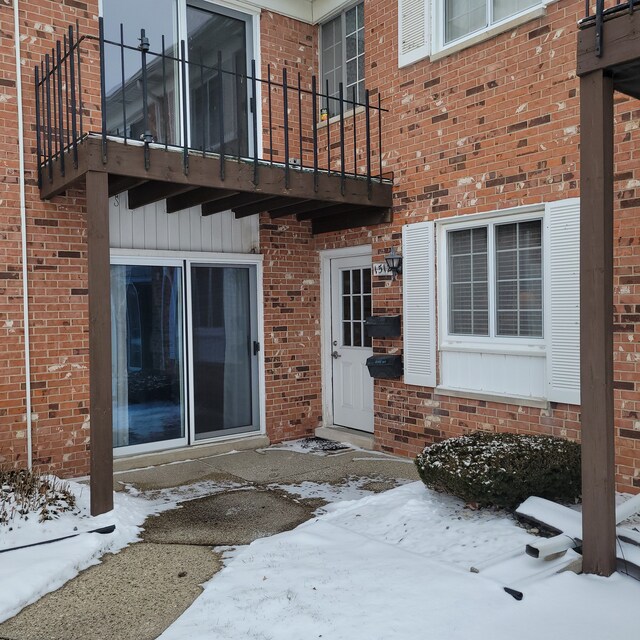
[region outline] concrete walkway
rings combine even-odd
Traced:
[[[46,596],[0,626],[0,640],[151,640],[157,638],[201,593],[201,586],[222,567],[221,550],[213,547],[244,545],[256,539],[291,529],[313,516],[315,510],[326,503],[325,498],[297,498],[289,487],[309,483],[334,490],[356,482],[362,490],[382,491],[419,477],[411,461],[371,452],[347,450],[314,454],[273,447],[256,451],[244,451],[195,460],[118,473],[114,474],[114,488],[118,491],[130,486],[150,497],[166,495],[181,501],[180,507],[150,518],[146,521],[143,541],[102,559],[102,563],[88,569],[57,591]]]

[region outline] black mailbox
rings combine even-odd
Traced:
[[[372,378],[379,379],[397,379],[401,377],[403,373],[402,357],[399,355],[375,355],[367,359],[366,365]]]
[[[398,337],[401,335],[400,322],[400,315],[394,316],[373,316],[365,318],[365,330],[367,335],[371,337]]]

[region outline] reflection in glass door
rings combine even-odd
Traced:
[[[183,349],[183,306],[182,267],[173,265],[141,265],[113,264],[111,270],[112,341],[113,443],[115,448],[145,445],[147,449],[154,448],[154,442],[167,446],[171,440],[180,445],[185,442],[184,364]]]
[[[230,265],[192,264],[190,270],[191,380],[194,440],[199,440],[225,435],[258,430],[257,381],[257,356],[258,352],[255,289],[255,268],[251,266]]]

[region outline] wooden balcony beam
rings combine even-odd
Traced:
[[[272,219],[293,215],[297,215],[303,213],[323,209],[332,205],[331,204],[323,201],[311,200],[303,200],[296,204],[290,204],[286,206],[275,209],[271,209],[269,212]]]
[[[385,223],[391,222],[391,214],[390,210],[384,210],[365,208],[360,209],[354,208],[351,213],[345,213],[329,217],[312,220],[312,234],[319,234]]]
[[[284,166],[260,166],[260,180],[258,185],[253,184],[254,176],[252,163],[237,161],[227,157],[223,168],[218,156],[189,155],[189,163],[186,169],[180,152],[152,148],[148,150],[148,169],[145,168],[145,149],[141,146],[124,144],[111,140],[107,141],[106,163],[103,159],[101,140],[97,137],[88,137],[78,146],[79,156],[79,169],[73,169],[71,156],[67,155],[68,160],[65,176],[60,175],[59,163],[54,162],[52,180],[48,180],[48,169],[44,167],[41,194],[42,199],[48,199],[65,191],[76,184],[87,171],[105,172],[112,175],[185,185],[193,188],[202,187],[248,193],[266,197],[287,197],[305,200],[387,208],[392,205],[392,187],[389,181],[381,182],[375,178],[370,184],[363,178],[347,178],[342,192],[340,175],[320,172],[315,179],[312,171],[290,171],[288,188],[286,188]]]
[[[239,193],[235,195],[205,203],[201,206],[202,215],[206,216],[240,207],[270,199],[272,197],[262,194],[258,194],[250,192],[246,193]]]
[[[145,183],[128,190],[128,205],[129,209],[134,210],[165,199],[172,196],[183,194],[194,189],[193,186],[186,184],[179,184],[168,182],[154,181],[146,181]]]
[[[173,213],[209,202],[232,196],[237,195],[237,192],[222,189],[199,187],[182,194],[169,197],[166,202],[166,209],[167,213]]]

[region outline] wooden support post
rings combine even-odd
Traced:
[[[583,519],[583,572],[607,576],[616,571],[615,480],[613,398],[613,99],[614,94],[613,81],[602,69],[580,77],[580,128],[581,133],[580,206],[581,210],[580,253],[580,317],[582,473]]]
[[[88,171],[86,175],[88,245],[89,336],[90,396],[90,492],[91,514],[95,516],[113,509],[113,453],[112,430],[112,390],[110,280],[109,221],[109,193],[108,174],[104,172]]]

